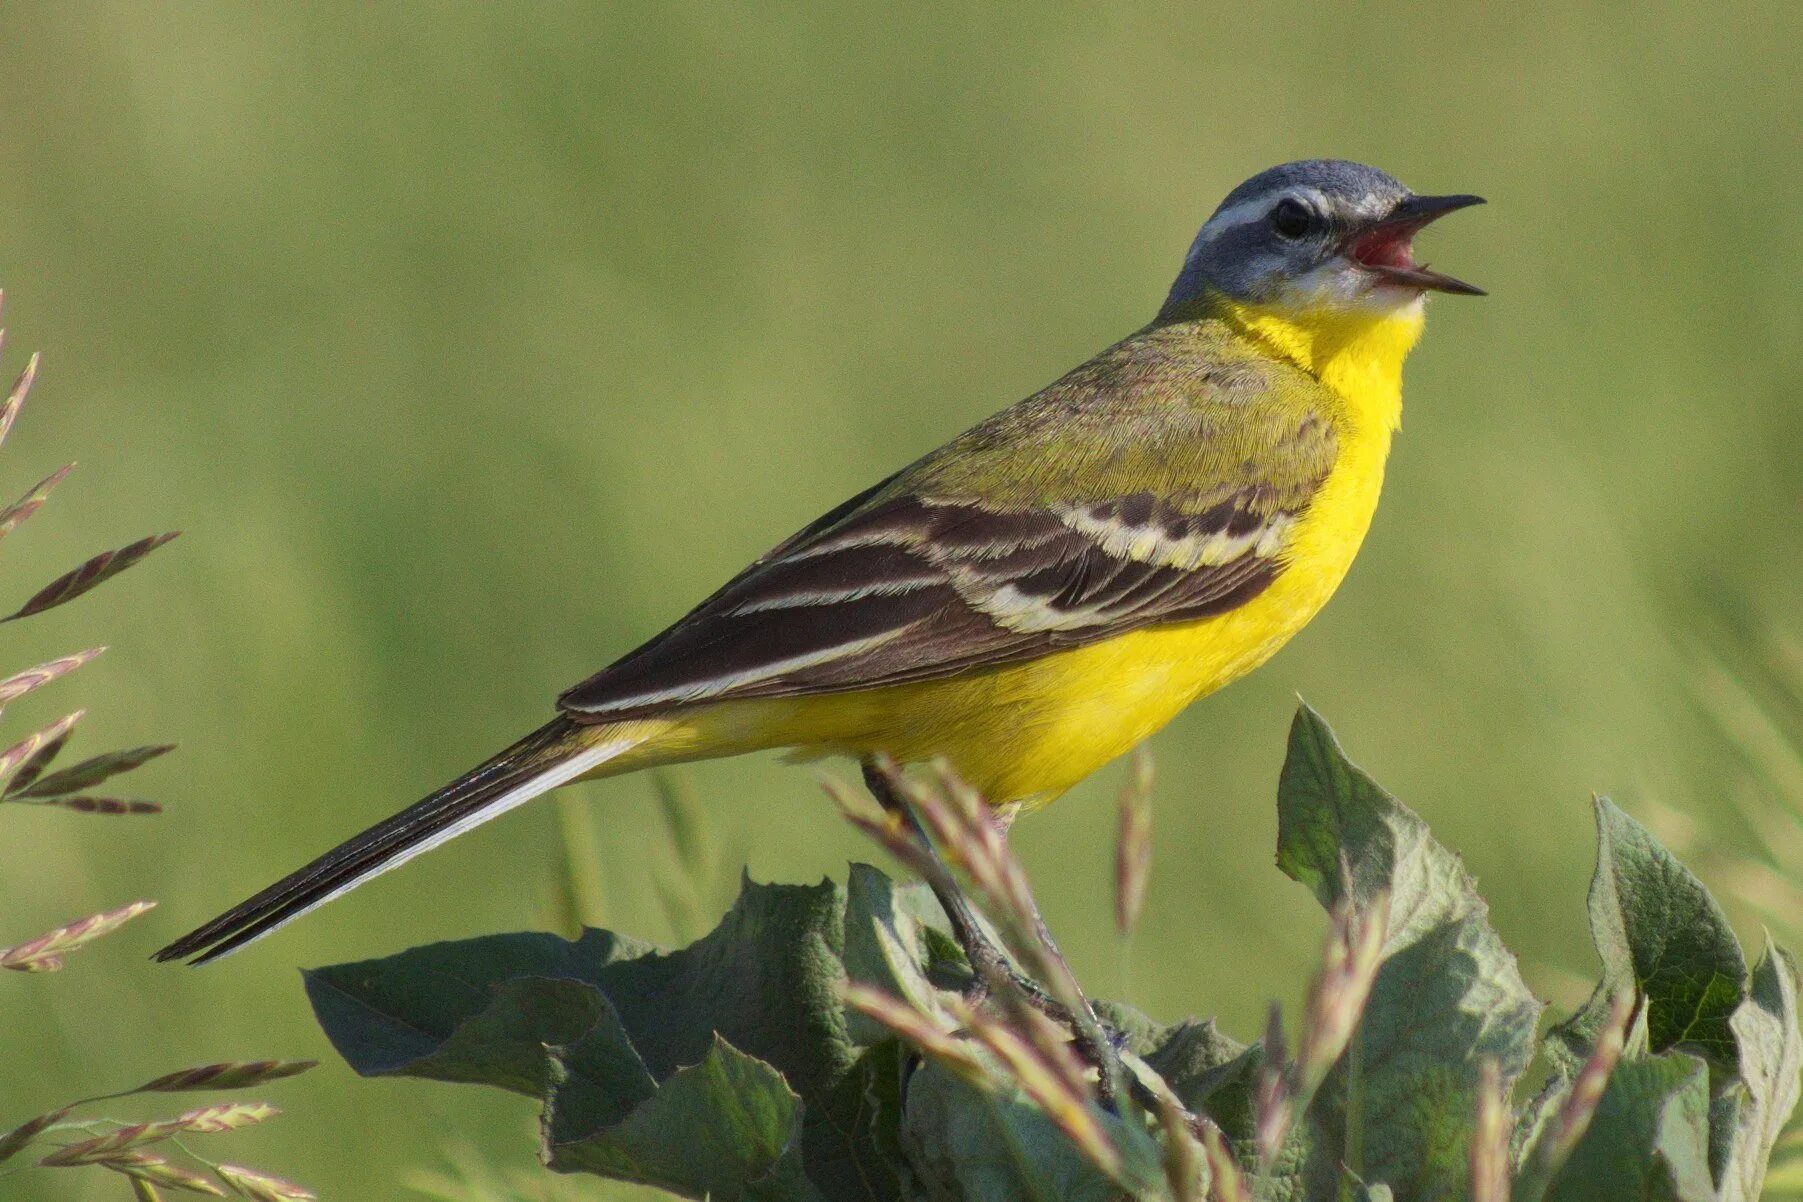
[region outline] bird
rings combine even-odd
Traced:
[[[784,748],[801,760],[837,755],[906,765],[941,759],[1007,820],[1041,807],[1151,735],[1191,703],[1260,666],[1320,611],[1346,575],[1373,519],[1401,406],[1402,363],[1422,332],[1426,293],[1482,295],[1482,290],[1416,261],[1412,242],[1425,226],[1481,197],[1416,194],[1387,172],[1349,160],[1311,159],[1268,168],[1235,187],[1199,229],[1155,318],[1043,388],[842,503],[759,557],[660,634],[560,695],[549,722],[439,790],[331,850],[155,954],[203,963],[243,947],[376,876],[557,787],[661,765]]]

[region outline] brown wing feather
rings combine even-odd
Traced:
[[[666,631],[560,698],[562,709],[577,721],[608,721],[718,700],[842,692],[931,679],[1028,659],[1158,623],[1189,621],[1234,608],[1264,590],[1283,569],[1283,543],[1336,459],[1335,401],[1312,376],[1282,364],[1220,322],[1151,326],[830,513],[752,565]]]
[[[1236,607],[1265,589],[1282,568],[1278,556],[1247,550],[1218,564],[1182,566],[1119,555],[1057,513],[1042,510],[999,512],[972,503],[940,504],[903,496],[883,502],[796,541],[741,575],[656,639],[563,695],[559,704],[577,718],[616,720],[699,702],[840,692],[929,679],[1036,657],[1157,623],[1193,620]],[[1271,512],[1248,493],[1196,514],[1166,512],[1148,495],[1085,507],[1087,517],[1155,528],[1168,538],[1245,537],[1286,515]]]

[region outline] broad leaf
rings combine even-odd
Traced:
[[[735,1202],[741,1199],[767,1199],[773,1202],[809,1202],[820,1197],[802,1172],[800,1146],[803,1103],[774,1068],[717,1038],[699,1063],[675,1071],[650,1097],[619,1121],[581,1139],[551,1144],[550,1167],[560,1171],[587,1171],[622,1180],[652,1185],[688,1198]]]
[[[589,968],[644,948],[593,930],[573,944],[549,935],[500,936],[417,948],[389,960],[337,966],[305,973],[307,990],[321,1025],[350,1066],[365,1076],[405,1075],[454,1082],[482,1083],[545,1099],[559,1088],[584,1101],[593,1125],[618,1119],[655,1090],[655,1083],[637,1056],[604,994],[581,977]]]
[[[1725,1146],[1720,1182],[1722,1202],[1755,1202],[1760,1196],[1768,1158],[1798,1102],[1800,1070],[1803,1066],[1803,1038],[1799,1038],[1796,966],[1787,952],[1770,944],[1752,975],[1749,995],[1729,1021],[1736,1040],[1740,1079],[1723,1095],[1735,1097],[1732,1128],[1717,1143]]]
[[[1246,1054],[1246,1046],[1220,1032],[1213,1020],[1186,1019],[1161,1027],[1131,1007],[1111,1002],[1097,1002],[1096,1007],[1100,1019],[1125,1042],[1125,1047],[1159,1075],[1192,1110],[1219,1084],[1221,1069]]]
[[[1744,956],[1721,909],[1701,883],[1641,825],[1606,798],[1595,801],[1599,855],[1589,894],[1591,935],[1603,964],[1603,980],[1582,1011],[1554,1030],[1553,1046],[1567,1074],[1580,1061],[1613,994],[1630,987],[1644,996],[1647,1050],[1654,1053],[1681,1046],[1729,1069],[1736,1063],[1736,1044],[1729,1020],[1744,999],[1748,974]]]
[[[1123,1197],[1120,1187],[1079,1155],[1070,1141],[1043,1111],[1014,1094],[981,1089],[931,1062],[920,1066],[908,1079],[901,1138],[915,1175],[910,1196],[945,1202],[1115,1202]],[[1126,1178],[1136,1184],[1135,1197],[1155,1196],[1162,1184],[1159,1151],[1144,1128],[1097,1112],[1096,1116],[1123,1154]]]
[[[891,930],[908,906],[872,869],[858,891],[861,909],[848,914],[843,891],[828,883],[810,887],[747,884],[717,929],[689,947],[669,954],[595,930],[572,942],[548,935],[506,935],[417,949],[383,960],[317,970],[306,977],[317,1015],[339,1050],[359,1072],[485,1082],[544,1098],[548,1152],[562,1165],[602,1172],[662,1173],[645,1125],[694,1115],[729,1082],[750,1090],[749,1103],[773,1115],[788,1105],[757,1083],[763,1071],[791,1098],[798,1137],[773,1161],[766,1142],[725,1151],[711,1173],[725,1164],[761,1165],[741,1183],[747,1197],[804,1196],[778,1193],[802,1166],[818,1192],[835,1201],[897,1198],[894,1142],[873,1138],[869,1127],[887,1094],[886,1120],[894,1124],[897,1063],[887,1047],[864,1051],[852,1041],[838,996],[849,921],[866,956],[881,958],[873,925]],[[677,1143],[710,1139],[711,1128],[670,1132]],[[772,1129],[762,1119],[742,1135],[764,1141]],[[717,1177],[697,1185],[724,1197]]]
[[[1331,907],[1340,900],[1342,863],[1349,869],[1354,905],[1368,905],[1380,890],[1390,894],[1390,921],[1380,968],[1351,1050],[1330,1075],[1307,1116],[1320,1147],[1308,1165],[1308,1192],[1331,1196],[1344,1166],[1366,1181],[1383,1182],[1402,1200],[1457,1197],[1465,1193],[1481,1061],[1493,1057],[1509,1085],[1530,1063],[1540,1006],[1522,980],[1514,957],[1488,922],[1487,909],[1457,857],[1433,840],[1421,819],[1382,790],[1347,758],[1321,717],[1305,705],[1296,714],[1279,789],[1279,867]]]
[[[487,1083],[542,1099],[547,1163],[700,1197],[788,1202],[986,1202],[1123,1198],[1122,1184],[1097,1168],[996,1063],[986,1088],[897,1042],[890,1029],[842,1007],[841,986],[854,980],[921,1010],[948,1031],[947,991],[963,991],[972,977],[929,890],[854,864],[846,887],[750,884],[716,930],[685,949],[667,953],[597,930],[574,941],[524,933],[449,943],[307,974],[316,1010],[333,1042],[359,1072]],[[1606,977],[1590,1007],[1552,1033],[1550,1080],[1515,1121],[1516,1199],[1756,1199],[1768,1152],[1799,1097],[1795,969],[1772,949],[1748,983],[1739,950],[1708,893],[1630,818],[1600,802],[1601,857],[1589,904]],[[1484,1064],[1497,1064],[1505,1100],[1530,1062],[1539,1011],[1457,858],[1433,840],[1422,822],[1346,759],[1322,720],[1304,706],[1295,720],[1279,793],[1279,865],[1332,909],[1344,900],[1368,916],[1381,893],[1390,906],[1380,964],[1357,1031],[1254,1191],[1260,1202],[1363,1198],[1374,1202],[1465,1197]],[[1170,1092],[1220,1128],[1241,1165],[1254,1162],[1254,1093],[1266,1056],[1193,1019],[1163,1027],[1125,1005],[1097,1004],[1137,1085]],[[1597,1006],[1630,985],[1645,996],[1587,1126],[1567,1124],[1569,1157],[1540,1156],[1596,1032]],[[1154,1119],[1129,1102],[1120,1114],[1060,1109],[1073,1130],[1104,1130],[1136,1199],[1168,1199]],[[55,729],[12,757],[28,761],[21,790],[42,770]],[[989,1055],[971,1048],[978,1077]]]
[[[847,977],[854,982],[879,988],[929,1012],[937,1009],[939,988],[960,986],[970,975],[961,953],[950,937],[943,911],[925,883],[898,885],[869,864],[853,863],[849,870],[843,962]],[[893,1037],[887,1028],[860,1014],[849,1015],[849,1033],[858,1044],[878,1043]],[[936,974],[948,978],[935,982]]]
[[[1549,1202],[1711,1202],[1716,1197],[1708,1166],[1709,1128],[1709,1073],[1702,1059],[1674,1052],[1645,1059],[1624,1061],[1615,1070],[1585,1134],[1544,1195]]]

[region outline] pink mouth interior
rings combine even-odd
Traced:
[[[1379,227],[1359,237],[1351,247],[1352,256],[1363,265],[1373,267],[1411,268],[1415,266],[1412,254],[1412,240],[1415,230],[1407,228],[1389,228]]]

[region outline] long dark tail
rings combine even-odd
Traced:
[[[600,732],[560,717],[436,792],[341,845],[156,953],[155,959],[165,961],[191,957],[195,965],[221,957],[271,933],[296,918],[392,868],[543,793],[577,778],[632,747],[634,739],[607,740]]]

